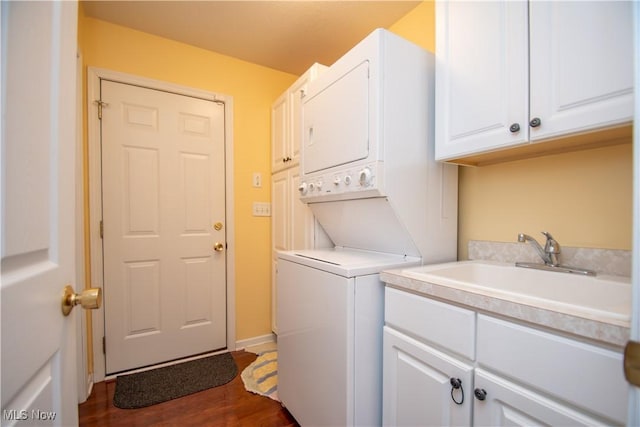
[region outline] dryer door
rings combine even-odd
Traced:
[[[302,109],[304,136],[301,158],[303,175],[320,171],[336,166],[343,165],[367,158],[370,151],[369,142],[370,115],[369,61],[364,61],[343,75],[334,80],[320,79],[327,86],[317,92],[309,90],[315,94],[304,100]]]

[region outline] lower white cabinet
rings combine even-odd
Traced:
[[[525,387],[520,386],[501,377],[477,367],[474,376],[476,387],[481,395],[486,393],[483,401],[474,397],[473,411],[474,426],[537,426],[541,425],[560,426],[589,426],[602,425],[604,420],[591,417],[575,409],[537,393]]]
[[[458,360],[388,327],[384,327],[384,365],[383,426],[426,426],[471,425],[472,385],[473,366]],[[459,385],[454,388],[452,382]]]
[[[383,362],[383,424],[389,426],[416,425],[519,426],[544,425],[625,425],[627,413],[627,384],[623,375],[621,351],[558,335],[551,331],[502,319],[393,288],[387,287],[385,297],[384,357]],[[471,352],[463,345],[462,338],[470,342]]]

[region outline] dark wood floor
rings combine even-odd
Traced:
[[[240,375],[243,369],[256,359],[256,354],[243,351],[231,352],[238,368],[238,375],[228,384],[145,408],[137,409],[118,409],[113,404],[113,397],[115,389],[115,381],[103,382],[94,385],[92,394],[87,401],[79,406],[79,426],[232,426],[262,426],[267,427],[298,426],[294,418],[277,402],[269,398],[257,395],[246,391]]]

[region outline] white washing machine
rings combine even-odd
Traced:
[[[379,272],[385,269],[410,267],[420,265],[419,258],[373,252],[334,248],[334,249],[287,252],[279,252],[277,272],[279,312],[278,310],[279,397],[299,423],[304,426],[373,426],[381,424],[382,410],[382,330],[384,322],[384,285],[379,279]]]
[[[423,49],[385,30],[376,30],[346,54],[309,85],[302,100],[302,126],[300,199],[308,204],[315,217],[335,246],[331,249],[279,253],[277,262],[278,334],[278,394],[283,404],[303,426],[375,426],[381,424],[382,400],[382,334],[384,310],[384,285],[378,280],[381,270],[456,260],[457,243],[457,168],[434,161],[434,56]]]

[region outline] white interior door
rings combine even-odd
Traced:
[[[2,425],[77,425],[77,413],[75,317],[77,310],[67,317],[63,316],[61,309],[62,292],[65,285],[73,282],[75,249],[75,130],[77,18],[77,4],[73,2],[4,2],[0,4],[2,19],[2,170],[1,222],[2,226],[1,319],[1,378]]]
[[[219,349],[226,347],[225,193],[224,104],[110,81],[101,80],[102,116],[102,175],[103,189],[105,326],[106,338],[106,370],[109,374]]]

